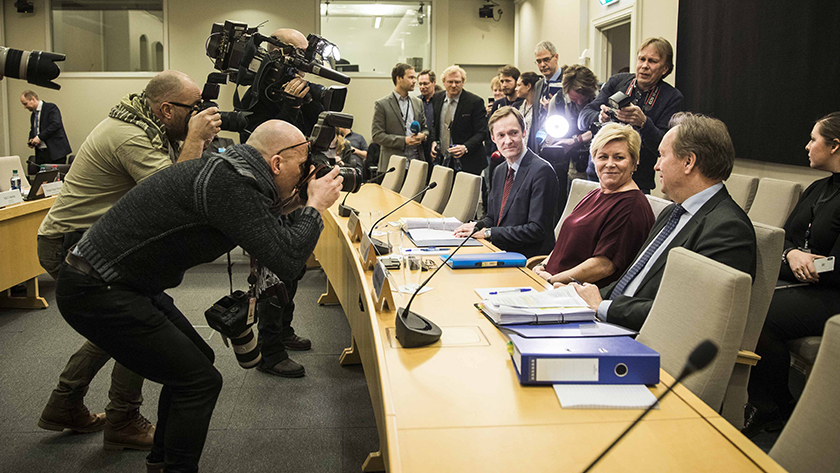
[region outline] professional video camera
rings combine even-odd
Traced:
[[[302,177],[297,186],[298,194],[305,203],[307,196],[307,188],[310,178],[318,179],[329,173],[332,169],[336,162],[334,158],[330,158],[327,153],[332,142],[335,137],[335,127],[352,128],[353,116],[349,114],[334,112],[322,112],[309,138],[310,144],[308,159],[302,164]],[[338,174],[344,178],[342,192],[358,192],[363,182],[361,170],[351,167],[341,167]],[[309,171],[314,164],[315,170]]]
[[[66,55],[51,52],[39,51],[26,51],[0,46],[0,80],[5,76],[25,80],[32,84],[53,89],[59,90],[61,86],[51,81],[58,77],[61,72],[56,62],[65,60]]]
[[[227,83],[227,74],[221,73],[210,73],[204,86],[201,96],[202,101],[199,105],[199,111],[212,107],[219,107],[215,100],[219,98],[220,85]],[[231,112],[225,111],[220,111],[221,121],[221,130],[237,132],[242,132],[248,125],[247,117],[253,113],[245,111],[235,111]]]
[[[334,62],[340,55],[338,48],[332,43],[314,33],[308,36],[308,47],[304,50],[257,32],[257,28],[249,28],[247,24],[226,20],[224,24],[214,22],[206,49],[207,55],[214,60],[214,67],[229,76],[236,85],[252,85],[239,101],[236,94],[234,98],[234,105],[237,110],[251,110],[258,101],[279,102],[284,99],[283,87],[301,71],[311,73],[344,84],[351,82],[349,77],[332,69]],[[301,102],[318,101],[329,111],[342,111],[346,96],[346,87],[327,87],[309,83],[310,92]],[[263,42],[271,44],[270,51],[261,46]],[[294,96],[285,99],[295,100]],[[331,66],[325,68],[325,62]]]

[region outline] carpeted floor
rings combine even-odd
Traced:
[[[216,365],[224,378],[224,386],[214,412],[200,466],[200,472],[358,472],[368,453],[378,449],[378,436],[362,367],[340,367],[337,357],[350,341],[350,330],[340,306],[319,307],[316,302],[327,281],[321,270],[309,270],[301,283],[296,300],[295,328],[299,334],[313,340],[311,352],[291,352],[292,358],[307,367],[304,379],[286,379],[239,367],[230,348],[225,347],[219,334],[206,327],[203,311],[229,290],[224,259],[189,270],[181,286],[169,292],[179,307],[216,351]],[[51,306],[43,310],[0,310],[0,472],[52,473],[57,472],[145,472],[145,452],[108,452],[102,449],[102,433],[87,434],[59,433],[39,429],[35,423],[69,356],[81,345],[83,339],[63,321],[54,302],[54,281],[45,273],[41,278],[41,292]],[[92,412],[104,412],[112,362],[108,363],[91,386],[85,402]],[[144,388],[145,402],[141,412],[154,423],[160,386],[148,381]],[[245,289],[248,262],[238,249],[234,257],[234,288]]]

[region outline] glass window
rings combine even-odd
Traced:
[[[321,35],[338,46],[342,59],[335,65],[339,71],[383,74],[389,75],[396,62],[410,63],[418,72],[431,66],[431,6],[421,2],[390,2],[328,1],[322,0],[320,5],[321,11]]]
[[[157,56],[156,44],[164,44],[163,0],[52,0],[51,5],[51,23],[52,51],[66,54],[66,61],[61,64],[62,70],[68,72],[130,72],[163,70],[163,60]]]

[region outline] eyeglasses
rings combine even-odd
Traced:
[[[275,155],[278,155],[287,150],[295,148],[299,146],[305,145],[309,145],[310,141],[309,140],[305,140],[305,141],[289,146],[286,147],[278,151]]]
[[[535,61],[536,64],[549,63],[554,56],[550,56],[546,58],[537,58]]]
[[[166,103],[180,107],[189,109],[192,111],[198,112],[199,110],[198,103],[191,105],[184,104],[179,102],[167,101]]]

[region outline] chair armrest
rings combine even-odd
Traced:
[[[527,259],[526,266],[529,269],[533,269],[533,268],[541,263],[548,258],[548,255],[537,255]]]
[[[748,365],[755,366],[761,358],[760,356],[750,351],[744,350],[739,350],[736,361],[736,363]]]

